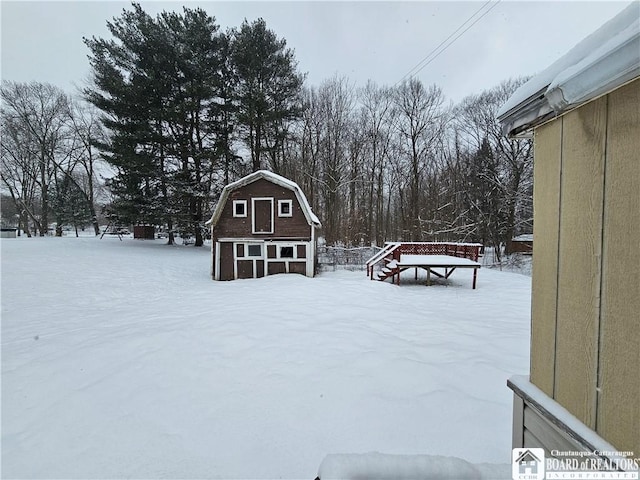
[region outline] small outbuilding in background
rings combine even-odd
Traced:
[[[212,276],[214,280],[230,280],[242,278],[257,278],[279,273],[297,273],[312,277],[314,273],[316,249],[316,229],[321,226],[319,219],[313,212],[303,192],[297,184],[281,176],[265,170],[259,170],[225,187],[210,219],[206,224],[211,227],[212,249]]]
[[[521,234],[511,239],[511,241],[507,242],[506,249],[507,254],[517,253],[521,253],[527,255],[531,255],[533,252],[533,234]]]
[[[133,231],[134,239],[146,239],[153,240],[155,237],[155,227],[152,225],[137,225],[133,227]]]
[[[0,229],[0,238],[17,238],[17,228],[4,228],[4,227]]]

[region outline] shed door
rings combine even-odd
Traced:
[[[252,223],[253,229],[252,233],[262,233],[269,234],[273,233],[273,221],[274,211],[273,204],[274,206],[273,198],[254,198],[252,201]]]
[[[233,248],[233,244],[229,242],[223,242],[219,244],[220,248],[219,258],[220,262],[219,272],[220,274],[220,280],[234,280],[234,265]]]

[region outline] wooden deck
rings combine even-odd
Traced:
[[[376,279],[383,281],[390,277],[394,283],[400,284],[400,273],[409,268],[416,268],[416,278],[419,267],[427,271],[427,285],[431,284],[431,275],[446,279],[458,268],[473,269],[473,288],[476,289],[477,277],[477,270],[482,267],[478,260],[482,244],[443,242],[390,242],[379,252],[367,262],[367,273],[371,279]],[[374,277],[374,267],[380,263],[385,264]]]

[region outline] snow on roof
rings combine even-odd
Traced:
[[[515,135],[529,130],[534,126],[610,91],[640,76],[640,2],[634,1],[621,12],[579,43],[566,54],[540,73],[518,88],[498,112],[498,119],[502,122],[504,134]]]
[[[520,234],[512,239],[512,241],[533,241],[533,234]]]
[[[260,179],[265,179],[290,190],[294,191],[304,214],[309,224],[313,224],[318,227],[322,225],[317,216],[313,213],[306,197],[298,185],[298,184],[282,176],[266,170],[259,170],[225,186],[210,220],[206,222],[207,226],[215,225],[219,219],[227,199],[230,192]]]

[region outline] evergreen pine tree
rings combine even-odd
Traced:
[[[85,90],[86,98],[104,112],[103,122],[111,132],[110,140],[100,145],[106,159],[118,172],[109,184],[117,198],[113,205],[117,216],[130,222],[167,223],[170,232],[176,224],[195,234],[197,247],[203,244],[201,223],[213,176],[213,169],[217,159],[215,130],[209,120],[208,113],[220,87],[222,60],[219,47],[220,37],[215,20],[200,9],[184,9],[183,13],[163,12],[154,19],[144,12],[140,5],[133,3],[133,11],[126,11],[107,26],[115,40],[84,39],[92,54],[90,58],[93,74],[93,85]],[[173,243],[172,233],[168,243]]]
[[[246,20],[235,34],[232,46],[232,56],[238,76],[238,94],[239,110],[238,121],[243,126],[244,140],[251,153],[253,171],[263,168],[263,153],[271,154],[272,167],[286,135],[288,123],[301,117],[301,92],[304,76],[296,71],[297,65],[293,51],[287,48],[285,39],[278,39],[275,33],[267,28],[265,21],[261,18],[250,24]]]

